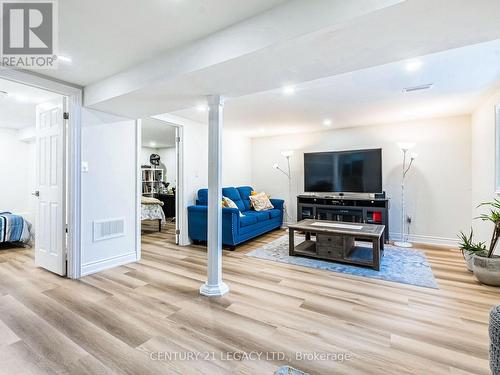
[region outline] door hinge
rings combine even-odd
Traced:
[[[180,137],[176,137],[176,142],[179,143],[180,143],[181,139]]]
[[[69,118],[69,112],[64,112],[63,114],[63,118],[64,120],[68,120]]]
[[[176,235],[180,235],[180,230],[178,229],[176,229],[175,232]]]
[[[65,233],[69,233],[69,230],[68,225],[65,225]]]

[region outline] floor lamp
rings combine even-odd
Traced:
[[[287,162],[287,171],[283,170],[276,162],[273,166],[274,169],[279,171],[285,175],[287,177],[288,181],[288,192],[289,202],[291,203],[292,198],[291,195],[291,168],[290,159],[294,152],[291,150],[287,150],[289,151],[285,151],[281,152],[281,155],[286,158]],[[285,207],[287,217],[289,222],[293,221],[288,208],[289,207]]]
[[[415,142],[398,142],[398,146],[403,153],[403,165],[402,169],[401,192],[401,241],[394,242],[395,246],[407,248],[412,247],[412,244],[408,240],[408,236],[405,232],[406,223],[405,204],[405,178],[418,154],[411,153],[409,157],[410,160],[407,166],[407,152],[415,146]]]

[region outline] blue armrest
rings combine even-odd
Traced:
[[[208,221],[207,217],[208,211],[208,206],[203,205],[188,206],[188,229],[189,235],[192,239],[206,241],[207,239],[207,231]],[[235,208],[224,208],[222,210],[222,231],[223,243],[232,244],[234,243],[234,235],[239,227],[239,210]]]
[[[282,199],[270,199],[271,204],[277,209],[283,210],[284,206],[284,200]]]

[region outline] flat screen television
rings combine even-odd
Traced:
[[[368,149],[366,150],[359,150],[332,152],[304,153],[305,192],[350,193],[378,193],[382,192],[382,149]]]

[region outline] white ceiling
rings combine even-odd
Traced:
[[[381,124],[436,117],[452,116],[471,113],[481,99],[500,84],[500,40],[489,42],[428,55],[407,61],[401,61],[312,81],[296,85],[296,92],[292,95],[284,95],[281,89],[273,90],[226,100],[224,115],[224,127],[239,130],[248,136],[254,137],[343,127]],[[173,112],[173,114],[201,122],[206,122],[207,114],[194,108]],[[433,88],[429,90],[403,94],[402,88],[433,83]],[[406,70],[407,62],[421,61],[422,67],[416,71],[410,72]],[[327,119],[333,122],[327,126],[322,123]]]
[[[36,105],[50,101],[60,95],[56,94],[29,86],[6,80],[0,78],[0,91],[8,92],[8,96],[0,95],[0,128],[5,128],[20,129],[35,126],[36,116]]]
[[[86,85],[147,60],[164,51],[203,37],[267,10],[286,0],[246,0],[242,1],[228,0],[150,0],[146,1],[130,0],[65,0],[59,2],[59,40],[60,54],[72,58],[72,64],[61,63],[59,69],[54,71],[46,70],[41,73],[81,85]]]
[[[269,11],[195,42],[161,55],[145,63],[85,88],[85,104],[95,109],[127,117],[137,118],[189,108],[205,100],[207,95],[221,94],[228,99],[275,89],[290,83],[298,84],[425,55],[493,40],[500,39],[500,26],[497,15],[500,11],[500,1],[492,0],[408,0],[400,2],[385,0],[358,0],[354,1],[332,0],[295,0],[276,7]]]
[[[149,118],[141,120],[142,128],[141,126],[142,144],[143,147],[159,148],[174,147],[175,145],[175,127],[168,124],[162,121],[157,120]]]

